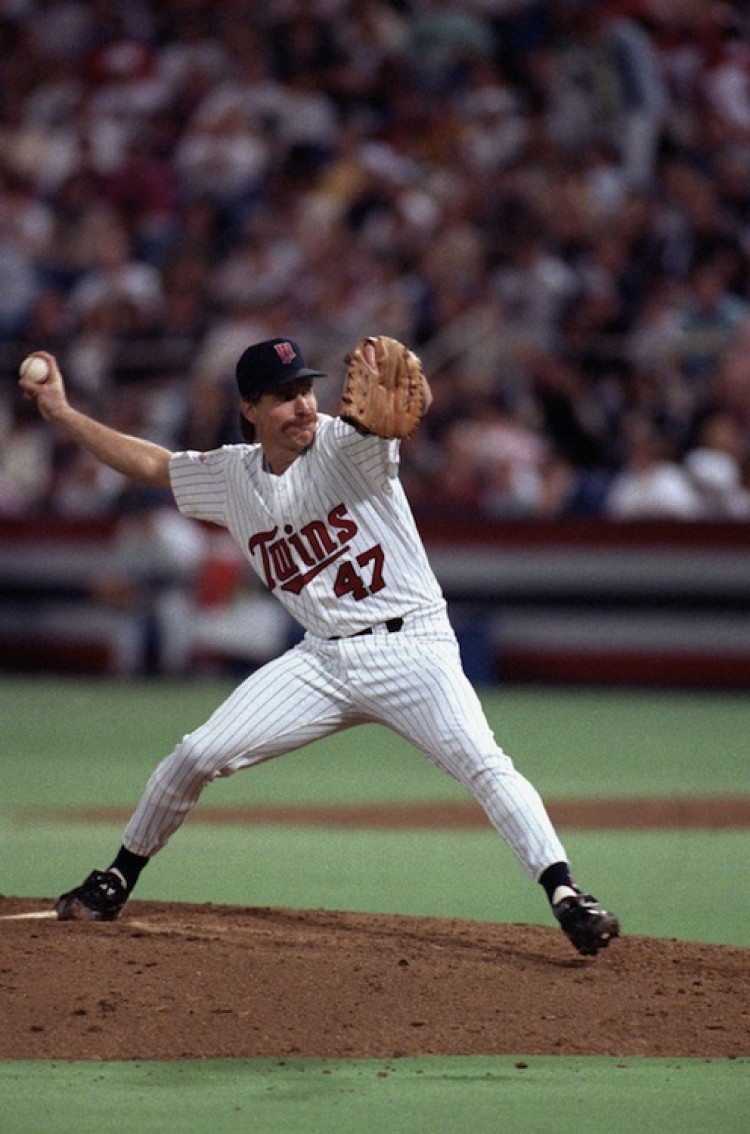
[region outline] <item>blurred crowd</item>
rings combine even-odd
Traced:
[[[0,515],[96,515],[127,507],[128,491],[119,478],[54,436],[16,392],[17,365],[30,349],[52,350],[61,360],[74,403],[112,424],[175,448],[209,448],[240,439],[232,368],[245,345],[278,334],[293,334],[311,364],[331,372],[319,385],[322,410],[336,412],[345,352],[366,332],[400,337],[421,354],[436,400],[423,428],[403,448],[403,476],[416,510],[507,518],[588,516],[746,519],[750,514],[750,27],[746,4],[705,0],[257,0],[0,0]]]

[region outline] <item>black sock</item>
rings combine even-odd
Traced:
[[[552,902],[555,891],[560,886],[567,886],[577,890],[577,888],[571,876],[569,867],[566,862],[558,862],[546,868],[539,878],[539,882],[543,887],[550,902]]]
[[[116,869],[121,873],[125,880],[128,891],[132,890],[136,883],[141,872],[148,862],[150,858],[134,854],[122,846],[108,869]]]

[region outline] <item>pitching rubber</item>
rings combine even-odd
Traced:
[[[0,916],[0,921],[9,920],[28,920],[51,919],[57,918],[57,914],[55,910],[46,910],[42,911],[34,911]]]

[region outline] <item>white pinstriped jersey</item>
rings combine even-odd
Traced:
[[[279,477],[265,470],[261,445],[236,444],[206,453],[189,451],[173,454],[170,467],[171,487],[181,513],[226,527],[267,587],[306,630],[318,637],[348,636],[394,617],[443,611],[446,603],[429,563],[398,474],[400,443],[362,435],[340,419],[320,414],[314,443]]]

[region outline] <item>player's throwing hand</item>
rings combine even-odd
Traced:
[[[52,354],[44,351],[33,351],[19,366],[19,384],[25,399],[36,401],[40,414],[47,420],[55,420],[56,412],[66,405],[66,398],[63,378],[56,360]]]

